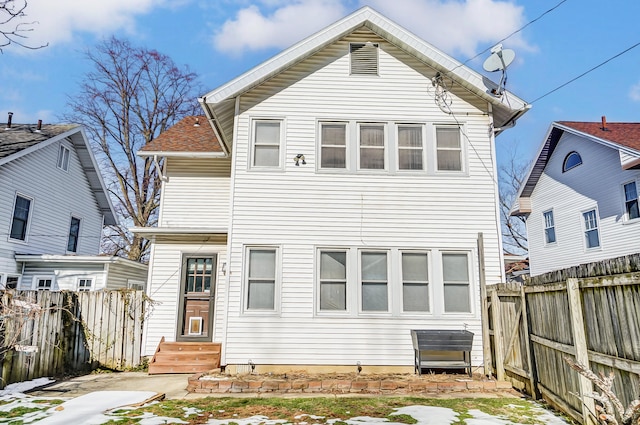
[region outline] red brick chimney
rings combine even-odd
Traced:
[[[606,116],[603,115],[601,118],[602,122],[602,129],[603,131],[607,131],[608,130],[607,127]]]

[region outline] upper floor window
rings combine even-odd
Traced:
[[[587,211],[583,213],[584,226],[585,238],[585,244],[588,249],[592,248],[596,248],[600,246],[597,213],[596,209],[592,209],[594,210]]]
[[[253,145],[253,166],[258,167],[279,168],[281,155],[281,121],[275,120],[254,120]]]
[[[402,280],[403,312],[430,312],[429,293],[428,264],[427,253],[421,252],[403,252],[401,263]]]
[[[72,216],[70,225],[68,238],[67,249],[68,252],[77,252],[78,243],[80,231],[80,226],[81,220]]]
[[[359,169],[372,169],[385,170],[386,145],[385,138],[385,126],[382,124],[373,124],[363,123],[359,125]]]
[[[437,169],[439,171],[463,171],[462,156],[462,147],[459,127],[455,126],[441,126],[436,128]]]
[[[361,283],[361,291],[362,301],[361,308],[363,312],[384,312],[388,311],[388,282],[387,259],[387,252],[371,252],[363,251],[361,254],[361,271],[360,275]]]
[[[319,296],[320,300],[319,305],[321,311],[331,310],[334,311],[346,311],[347,293],[347,250],[324,250],[320,251],[319,280]]]
[[[424,152],[423,141],[423,133],[421,125],[398,125],[398,139],[397,143],[398,147],[398,168],[401,170],[424,170],[423,162]]]
[[[342,169],[346,168],[347,149],[346,136],[347,123],[320,123],[321,150],[320,154],[321,158],[321,168],[327,168]]]
[[[57,164],[57,168],[61,169],[65,171],[68,171],[70,152],[70,150],[66,147],[60,144],[60,148],[58,153]]]
[[[631,182],[624,185],[625,204],[625,208],[628,220],[635,219],[640,217],[639,202],[637,189],[636,182]]]
[[[276,310],[276,275],[277,249],[266,247],[264,248],[249,248],[247,252],[248,263],[247,282],[247,310]]]
[[[576,152],[572,150],[565,158],[563,164],[563,172],[565,172],[582,164],[582,160],[580,155]]]
[[[468,255],[465,253],[443,253],[442,257],[444,296],[444,312],[468,313],[471,312],[470,293],[470,284],[468,264]]]
[[[555,227],[553,211],[551,210],[543,213],[544,221],[545,242],[548,244],[555,243],[556,241]]]
[[[20,195],[16,195],[11,228],[10,233],[10,239],[25,241],[27,233],[29,219],[32,200]]]
[[[366,42],[368,43],[350,43],[350,73],[353,75],[378,75],[378,44],[376,43]]]

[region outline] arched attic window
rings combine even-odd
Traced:
[[[563,172],[565,172],[582,164],[582,160],[581,157],[578,152],[574,151],[571,151],[565,158],[563,164]]]

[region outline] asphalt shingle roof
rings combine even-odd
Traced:
[[[215,152],[224,152],[209,123],[204,115],[198,116],[187,116],[140,149],[141,152],[161,152],[165,153],[174,152],[198,152],[202,153]]]
[[[602,122],[585,122],[559,121],[558,124],[562,125],[587,134],[624,146],[640,151],[640,123],[625,123],[607,122],[604,130]]]
[[[0,159],[5,158],[14,154],[64,133],[76,127],[76,124],[43,124],[38,132],[35,125],[23,124],[12,124],[11,128],[7,128],[7,124],[0,124]]]

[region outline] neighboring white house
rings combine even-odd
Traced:
[[[531,276],[547,272],[587,263],[640,252],[640,214],[638,200],[640,189],[640,123],[607,123],[604,116],[601,122],[556,122],[552,123],[535,161],[520,190],[517,204],[513,208],[512,214],[526,215]]]
[[[100,289],[109,281],[108,287],[123,287],[117,272],[113,281],[105,280],[106,272],[96,273],[97,268],[105,269],[107,263],[128,269],[132,282],[145,282],[144,271],[146,266],[109,257],[98,256],[103,226],[116,224],[115,214],[94,157],[82,127],[74,124],[13,124],[11,113],[7,122],[0,130],[0,196],[3,201],[0,206],[0,266],[0,288],[37,289]]]
[[[212,341],[222,343],[222,363],[230,372],[245,370],[251,362],[261,371],[311,369],[354,370],[358,363],[366,370],[413,371],[412,329],[468,329],[474,332],[473,366],[482,364],[482,349],[478,236],[483,234],[486,281],[493,284],[504,280],[497,196],[494,134],[510,126],[529,108],[525,102],[507,91],[498,97],[489,94],[496,85],[366,6],[199,99],[207,116],[186,118],[140,151],[139,155],[165,160],[159,226],[132,230],[152,240],[148,295],[159,304],[145,323],[143,355],[152,355],[162,337],[169,341]]]

